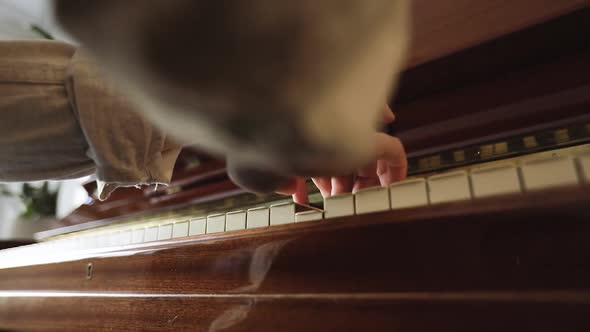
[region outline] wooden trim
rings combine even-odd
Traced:
[[[410,68],[499,37],[549,20],[589,6],[590,0],[487,0],[483,1],[463,0],[446,0],[442,1],[424,0],[411,0],[413,6],[412,43],[407,67]]]
[[[335,219],[330,221],[233,232],[219,236],[208,235],[149,245],[122,247],[89,255],[80,253],[74,260],[0,270],[0,329],[121,330],[183,330],[216,331],[222,326],[231,331],[300,331],[304,330],[371,331],[390,331],[397,328],[414,331],[524,331],[530,329],[537,331],[587,331],[590,327],[590,264],[590,228],[589,217],[590,188],[577,188],[487,199]],[[93,264],[92,278],[86,278],[88,262]]]
[[[425,294],[426,300],[397,300],[377,295],[371,300],[327,296],[322,299],[301,299],[279,296],[267,299],[251,296],[236,298],[165,297],[145,298],[123,297],[116,298],[106,297],[87,298],[74,296],[58,298],[40,296],[36,298],[24,297],[0,298],[0,328],[12,330],[106,331],[138,331],[142,330],[165,331],[266,331],[270,332],[331,331],[353,332],[364,331],[378,332],[405,331],[452,331],[461,332],[484,331],[548,331],[589,331],[589,309],[588,304],[523,302],[519,292],[505,292],[513,301],[499,302],[486,300],[454,301],[437,300],[437,294]],[[589,296],[587,291],[573,289],[568,293],[577,293],[581,296]]]
[[[340,218],[322,222],[314,222],[214,234],[122,247],[48,255],[41,245],[36,264],[27,259],[27,266],[0,270],[0,290],[47,290],[97,292],[184,293],[238,293],[246,291],[259,293],[382,292],[452,290],[491,290],[502,288],[526,290],[571,287],[590,287],[590,265],[583,263],[590,254],[590,227],[589,218],[590,188],[584,187],[508,196]],[[94,265],[94,274],[91,280],[86,279],[86,267],[89,262]]]

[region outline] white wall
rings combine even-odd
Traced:
[[[0,0],[0,40],[31,39],[38,39],[41,37],[36,33],[31,31],[30,25],[35,24],[47,31],[57,39],[72,42],[72,38],[65,33],[59,27],[55,21],[52,10],[52,1],[48,0]]]
[[[0,196],[0,240],[5,239],[13,238],[15,232],[14,227],[14,223],[18,218],[19,215],[25,210],[24,206],[19,199],[14,197]],[[9,190],[15,192],[20,192],[22,184],[12,183],[13,184],[8,184]]]
[[[19,198],[4,196],[0,196],[0,240],[11,239],[32,239],[34,233],[58,226],[59,225],[48,218],[42,220],[22,220],[18,217],[25,211],[25,207]],[[56,206],[56,220],[65,217],[81,205],[89,201],[88,195],[82,184],[90,180],[88,176],[84,178],[64,181],[49,181],[49,188],[52,192],[59,188]],[[5,183],[15,195],[22,191],[22,183]],[[43,182],[32,182],[31,185],[41,186]]]

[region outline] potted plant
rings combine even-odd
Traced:
[[[53,188],[47,182],[33,184],[29,183],[17,184],[0,184],[0,239],[8,239],[12,240],[21,239],[32,239],[35,233],[46,229],[53,228],[56,224],[56,205],[58,188]]]

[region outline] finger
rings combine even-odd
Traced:
[[[377,166],[377,161],[370,164],[357,170],[356,177],[354,183],[352,192],[354,193],[362,189],[366,188],[380,185],[380,181],[378,176],[376,172]]]
[[[353,186],[353,176],[334,176],[336,177],[332,177],[331,183],[332,187],[331,195],[335,195],[352,192]]]
[[[316,186],[320,191],[321,195],[325,198],[331,196],[332,187],[331,182],[331,177],[313,177],[312,180]]]
[[[405,179],[407,172],[407,159],[404,147],[398,138],[382,133],[376,133],[376,158],[378,159],[377,166],[377,174],[383,187],[397,181]]]
[[[301,177],[293,177],[288,180],[285,184],[276,191],[276,193],[286,195],[292,195],[294,202],[301,204],[309,204],[309,199],[307,191],[306,179]]]
[[[384,123],[387,124],[391,123],[395,121],[395,115],[391,109],[388,105],[385,106],[384,115]]]
[[[296,186],[295,191],[292,196],[294,202],[300,204],[309,204],[309,199],[307,191],[307,187],[305,178],[299,177],[298,177],[296,181]]]

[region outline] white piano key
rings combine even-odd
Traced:
[[[225,215],[226,214],[222,213],[220,214],[216,214],[207,216],[207,223],[206,232],[207,234],[211,233],[215,233],[224,232],[225,230]]]
[[[110,234],[106,233],[101,233],[97,238],[97,243],[99,248],[107,247],[110,246]]]
[[[354,215],[354,195],[350,194],[341,194],[339,195],[335,195],[324,199],[324,214],[326,219],[331,218]]]
[[[308,210],[310,211],[305,211],[299,212],[295,214],[295,222],[300,223],[298,222],[315,221],[322,220],[323,218],[323,212],[320,210]]]
[[[55,243],[52,244],[52,249],[54,254],[60,254],[63,249],[63,241],[62,239],[55,241],[51,241]],[[102,241],[104,241],[102,235],[100,239]],[[107,245],[103,245],[105,246],[100,246],[103,247],[107,247]]]
[[[106,235],[107,239],[107,246],[117,246],[118,244],[119,239],[118,236],[118,232],[111,232]]]
[[[59,251],[66,251],[68,243],[66,238],[61,238],[58,243],[57,247]]]
[[[76,243],[76,239],[72,237],[69,237],[65,239],[65,250],[68,251],[73,251],[77,249]]]
[[[128,229],[130,230],[125,230],[120,233],[120,239],[121,237],[120,244],[123,245],[127,245],[131,244],[133,239],[132,236],[133,235],[132,230]]]
[[[355,210],[356,214],[370,213],[373,212],[385,211],[390,209],[390,204],[389,189],[386,187],[373,187],[360,190],[354,194]]]
[[[433,204],[447,202],[466,200],[471,199],[471,192],[468,174],[466,171],[456,171],[454,172],[446,173],[432,176],[428,178],[428,182],[430,202]]]
[[[132,240],[133,241],[131,242],[135,244],[144,242],[145,234],[146,231],[145,228],[137,228],[133,230]]]
[[[56,253],[61,251],[61,240],[59,239],[55,240],[50,241],[50,243],[51,247],[50,247],[53,254],[57,254]]]
[[[48,253],[50,256],[55,250],[55,246],[54,244],[55,240],[50,240],[48,241],[42,242],[44,250],[44,252]],[[10,250],[14,250],[12,247]]]
[[[478,198],[510,193],[520,193],[522,191],[518,169],[513,163],[505,163],[492,166],[473,169],[471,171],[471,178],[474,197]]]
[[[70,240],[69,248],[72,250],[79,250],[80,248],[80,238],[75,236],[70,237],[69,242]]]
[[[392,209],[397,209],[414,207],[426,205],[429,203],[426,183],[425,179],[420,178],[418,179],[411,179],[395,183],[389,186],[390,194],[390,203]]]
[[[270,226],[277,225],[281,225],[293,223],[295,222],[295,204],[291,202],[282,203],[276,204],[270,206]]]
[[[79,234],[74,238],[76,238],[77,244],[76,248],[78,249],[76,250],[83,250],[88,249],[88,239],[89,237],[85,234]]]
[[[81,238],[81,249],[86,250],[94,249],[94,241],[93,236],[87,234],[87,235]]]
[[[97,247],[97,237],[93,235],[86,235],[88,236],[84,236],[82,239],[83,244],[82,245],[84,249],[93,249]]]
[[[199,218],[191,220],[189,224],[189,236],[200,235],[205,234],[206,230],[206,226],[207,222],[205,217],[201,217],[203,218]]]
[[[158,240],[162,240],[171,239],[172,237],[173,225],[174,224],[171,223],[167,224],[159,225],[158,234]]]
[[[580,167],[579,168],[581,173],[580,175],[581,179],[587,183],[590,183],[590,149],[587,149],[589,150],[577,154],[577,160]]]
[[[56,246],[56,250],[60,252],[67,250],[67,239],[63,238],[61,238],[57,241]]]
[[[66,243],[65,244],[65,249],[68,251],[72,251],[76,250],[76,239],[72,237],[69,237],[65,239]]]
[[[116,244],[117,246],[121,246],[125,244],[125,235],[122,229],[121,231],[117,232],[116,235]]]
[[[63,240],[62,239],[59,239],[51,241],[51,250],[52,250],[54,254],[62,251],[63,244]]]
[[[121,236],[120,232],[111,232],[109,236],[110,244],[110,246],[119,246],[121,241]]]
[[[252,208],[247,210],[247,227],[248,229],[252,228],[265,227],[269,226],[270,212],[269,208],[265,207],[258,207],[256,208]]]
[[[98,248],[98,239],[99,237],[95,234],[93,234],[87,237],[87,242],[86,247],[89,249],[93,249]]]
[[[56,245],[56,240],[51,240],[46,242],[45,242],[47,246],[46,247],[47,252],[51,254],[54,254],[56,251],[57,250]]]
[[[522,172],[524,183],[526,190],[531,191],[553,187],[578,184],[578,176],[574,160],[568,156],[550,156],[526,161],[522,164]]]
[[[152,226],[147,228],[145,234],[144,238],[144,242],[147,242],[156,241],[158,237],[158,226]]]
[[[73,236],[68,239],[68,250],[73,251],[73,250],[77,250],[79,249],[78,247],[79,239]]]
[[[246,229],[246,220],[247,212],[243,210],[239,210],[241,211],[236,211],[228,212],[226,215],[226,231],[230,231]]]
[[[173,224],[173,230],[172,237],[175,238],[187,237],[189,233],[189,221],[180,221],[182,222],[177,222]]]

